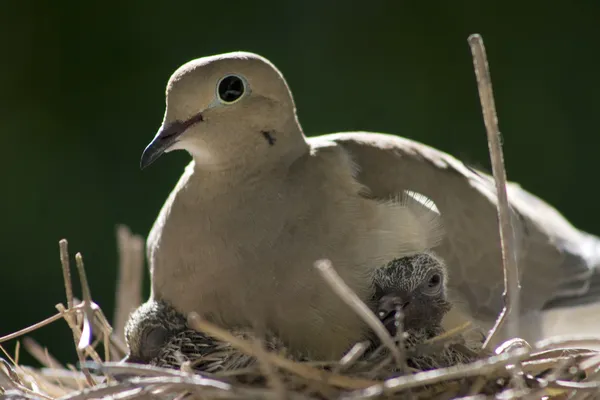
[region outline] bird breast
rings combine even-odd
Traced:
[[[161,211],[148,240],[152,279],[153,297],[169,301],[177,310],[184,313],[195,311],[226,326],[262,325],[282,336],[292,348],[309,351],[314,357],[339,356],[351,343],[362,338],[364,327],[361,321],[324,282],[313,267],[314,262],[322,258],[329,258],[344,281],[363,299],[369,298],[372,290],[370,275],[375,268],[396,257],[398,233],[389,228],[390,221],[389,206],[359,196],[361,188],[352,176],[352,170],[349,166],[333,175],[324,168],[298,168],[260,182],[239,182],[234,194],[211,188],[211,180],[193,182],[194,175],[184,176]]]

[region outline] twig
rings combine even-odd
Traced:
[[[21,348],[20,341],[17,341],[15,345],[15,365],[19,365],[20,349]]]
[[[443,343],[450,339],[460,335],[468,330],[472,327],[472,321],[468,321],[464,323],[449,330],[444,332],[441,334],[429,339],[425,340],[422,344],[435,344],[439,342]]]
[[[34,398],[41,398],[49,400],[53,400],[52,397],[48,396],[45,394],[33,391],[25,386],[19,381],[11,380],[11,373],[7,366],[7,372],[0,368],[0,383],[2,383],[2,387],[9,387],[15,390],[26,394]],[[4,366],[6,367],[5,363]]]
[[[41,393],[38,387],[33,386],[33,390],[29,388],[31,381],[34,377],[30,372],[25,370],[24,368],[17,364],[16,360],[10,357],[10,356],[0,345],[0,349],[15,367],[15,369],[5,360],[0,357],[0,366],[3,366],[6,370],[6,372],[0,367],[0,393],[3,388],[10,387],[17,391],[21,392],[20,394],[24,393],[32,398],[38,399],[40,398],[53,399],[53,396],[51,396],[46,393]],[[4,397],[0,395],[0,399]],[[45,383],[42,384],[47,387]],[[38,385],[40,382],[36,382]]]
[[[114,334],[114,330],[106,318],[101,308],[98,307],[93,309],[95,317],[93,320],[93,331],[101,332],[103,334],[102,338],[106,347],[107,344],[105,338],[108,333],[108,338],[112,346],[109,345],[113,360],[119,359],[126,355],[128,351],[126,344]],[[74,300],[75,304],[79,304],[82,302],[75,298]]]
[[[11,365],[5,359],[0,357],[0,366],[4,366],[6,370],[7,375],[11,381],[18,384],[22,384],[21,380],[18,375],[18,374]],[[11,361],[16,368],[20,368],[16,362],[17,361],[12,359],[2,346],[0,346],[0,351],[5,354],[7,358]]]
[[[460,335],[471,327],[472,323],[469,321],[446,332],[432,338],[426,340],[422,343],[417,344],[407,349],[407,357],[423,356],[431,354],[442,349],[451,344],[458,345],[462,345],[458,341],[464,339]],[[462,346],[461,350],[462,352],[473,356],[477,356],[477,353],[470,349],[466,346]]]
[[[105,355],[105,361],[110,361],[111,357],[115,359],[120,359],[127,353],[126,346],[114,335],[112,326],[109,324],[100,308],[98,308],[94,314],[94,326],[98,331],[102,332],[102,340],[104,345]]]
[[[65,239],[59,240],[60,258],[63,273],[63,277],[65,286],[65,290],[67,299],[67,308],[70,309],[73,307],[73,294],[70,267],[68,248],[68,241]]]
[[[72,319],[65,318],[65,320],[69,326],[72,331],[74,338],[75,343],[78,343],[82,333],[80,328],[74,323]],[[84,351],[87,355],[95,361],[99,363],[101,362],[101,358],[96,351],[91,345],[88,345],[81,350],[77,348],[78,352]],[[56,307],[59,311],[66,313],[66,311],[63,304],[57,304]],[[79,359],[80,363],[83,362],[83,359]]]
[[[361,317],[365,323],[369,326],[382,342],[390,351],[396,363],[396,366],[402,371],[406,371],[406,361],[403,349],[397,346],[381,322],[362,301],[345,283],[333,268],[330,260],[318,260],[314,265],[317,270],[337,295]]]
[[[76,351],[80,365],[83,365],[85,361],[85,356],[84,358],[83,351],[84,351],[90,356],[98,362],[101,361],[95,350],[88,345],[81,350],[78,345],[81,341],[81,331],[72,318],[64,318],[67,323],[71,329],[73,337],[76,347]],[[93,386],[95,383],[91,375],[87,369],[82,367],[82,371],[84,375],[89,386]],[[60,304],[56,304],[56,308],[61,312],[65,314],[67,310],[64,309],[64,305]],[[83,303],[79,306],[83,307],[85,305]]]
[[[38,343],[34,339],[26,336],[23,340],[23,345],[28,352],[39,362],[44,366],[48,368],[64,369],[60,362],[50,355],[49,352]]]
[[[509,336],[516,338],[519,334],[518,319],[520,286],[518,269],[516,259],[516,250],[513,242],[514,234],[511,222],[506,186],[506,170],[505,170],[497,116],[494,100],[491,78],[485,49],[482,37],[478,34],[472,34],[468,39],[472,54],[474,67],[477,79],[479,95],[486,129],[493,174],[495,182],[498,200],[497,204],[503,269],[504,273],[504,308],[484,344],[483,349],[488,351],[496,335],[500,334],[505,324],[507,324]]]
[[[124,334],[124,329],[130,313],[136,309],[141,304],[142,300],[141,287],[143,279],[143,267],[144,261],[143,250],[144,246],[142,237],[138,235],[133,235],[127,226],[120,224],[117,228],[117,242],[119,254],[119,275],[117,283],[114,322],[115,336],[122,341],[125,339]]]
[[[9,388],[16,389],[21,382],[16,372],[5,359],[0,358],[0,388],[6,389]]]
[[[112,376],[116,378],[120,375],[127,377],[124,379],[129,379],[130,376],[180,376],[186,373],[170,368],[160,367],[143,364],[137,364],[122,362],[111,362],[99,363],[92,361],[85,361],[85,367],[98,373]]]
[[[54,382],[50,381],[37,370],[30,367],[23,367],[23,373],[27,375],[27,383],[35,382],[35,390],[37,393],[41,392],[49,396],[54,399],[60,397],[68,393],[73,389],[70,387],[65,387],[61,381],[57,380]]]
[[[282,357],[275,353],[270,352],[265,354],[271,363],[279,368],[292,372],[303,378],[322,382],[326,382],[339,387],[350,389],[359,389],[378,383],[375,381],[357,378],[348,377],[313,368],[307,365],[289,360]],[[193,312],[188,315],[188,326],[198,331],[203,332],[217,339],[228,343],[235,348],[248,355],[255,356],[252,346],[245,340],[234,336],[227,331],[203,319],[196,313]]]
[[[92,333],[92,322],[94,318],[94,309],[90,290],[81,253],[77,253],[75,256],[77,269],[79,275],[83,300],[83,330],[78,344],[77,345],[78,349],[81,350],[86,347],[91,343]]]
[[[60,311],[59,313],[47,318],[44,320],[30,326],[8,335],[0,337],[0,343],[11,340],[36,330],[51,323],[61,319],[66,317],[65,316],[73,313],[78,310],[78,307],[74,307],[73,309],[69,310]]]
[[[600,354],[596,353],[597,354],[584,360],[580,363],[579,368],[586,371],[592,369],[592,368],[597,369],[600,365]]]
[[[542,340],[535,343],[534,347],[539,350],[545,350],[561,348],[576,347],[592,347],[592,348],[600,346],[600,337],[586,336],[566,336],[562,337],[554,337]]]
[[[277,395],[277,398],[286,399],[286,388],[281,378],[278,374],[267,354],[268,354],[264,348],[261,341],[256,338],[253,338],[252,343],[254,348],[254,352],[260,368],[262,372],[266,377],[269,384]]]
[[[364,341],[355,344],[340,360],[332,369],[334,373],[339,373],[347,370],[350,368],[363,356],[370,346],[370,342]]]
[[[68,247],[68,243],[66,239],[62,239],[59,243],[61,266],[62,266],[67,302],[68,310],[71,310],[84,308],[84,313],[86,304],[82,304],[75,307],[72,286],[70,271]],[[57,305],[57,307],[68,324],[71,329],[76,346],[77,344],[76,352],[80,363],[83,363],[85,359],[82,353],[83,347],[80,347],[82,336],[77,325],[77,313],[73,314],[67,312],[62,305]],[[93,385],[94,382],[88,370],[83,370],[84,374],[89,385]],[[81,258],[79,253],[75,256],[80,258]],[[81,272],[80,274],[80,281],[81,279]]]
[[[189,389],[191,385],[203,387],[207,392],[207,397],[211,394],[210,390],[216,390],[220,391],[229,390],[235,390],[231,385],[214,380],[192,375],[193,376],[162,377],[132,378],[127,381],[119,383],[98,385],[92,388],[71,394],[62,398],[64,400],[86,400],[92,398],[101,398],[136,388],[143,388],[149,386],[154,386],[159,387],[168,384],[180,386],[184,386]]]
[[[597,392],[600,390],[600,382],[576,382],[570,381],[558,380],[553,382],[549,382],[549,386],[564,389],[587,390]]]
[[[498,369],[525,359],[529,353],[524,349],[520,349],[511,354],[506,353],[468,364],[449,367],[394,378],[387,380],[381,384],[375,385],[364,390],[351,393],[347,396],[342,396],[343,399],[365,399],[377,397],[383,394],[390,394],[426,385],[434,384],[445,381],[475,376],[491,374]]]

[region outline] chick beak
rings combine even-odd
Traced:
[[[398,294],[394,294],[392,295],[388,295],[383,297],[380,302],[377,311],[378,317],[391,335],[395,335],[397,329],[396,322],[396,315],[399,311],[405,313],[410,302],[404,298],[407,296],[402,296]]]

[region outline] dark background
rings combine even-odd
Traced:
[[[122,2],[26,1],[0,1],[0,150],[0,209],[2,213],[0,245],[0,335],[7,334],[54,314],[54,304],[65,301],[57,240],[68,237],[72,254],[82,251],[95,300],[112,317],[116,271],[115,224],[123,223],[145,236],[159,209],[190,157],[182,152],[171,153],[143,172],[139,168],[140,153],[158,129],[164,110],[164,90],[168,77],[180,64],[197,57],[237,50],[254,51],[267,57],[284,73],[293,91],[306,135],[348,130],[371,130],[403,135],[443,149],[476,166],[488,167],[487,146],[467,38],[474,31],[483,34],[490,62],[509,178],[551,202],[579,227],[600,234],[600,214],[593,212],[597,205],[598,110],[600,106],[600,3],[596,0],[566,2],[530,1],[369,1],[263,1],[227,2],[146,0]],[[75,359],[67,323],[60,321],[31,335],[63,361]],[[3,344],[12,352],[14,342]]]

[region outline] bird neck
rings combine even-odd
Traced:
[[[229,135],[237,139],[226,146],[227,151],[220,151],[221,146],[216,146],[210,150],[202,152],[189,151],[194,160],[194,170],[201,175],[208,174],[215,176],[224,174],[229,177],[254,175],[270,169],[285,170],[297,160],[309,152],[309,145],[296,118],[291,118],[276,125],[271,124],[261,127],[253,127],[251,132]]]

